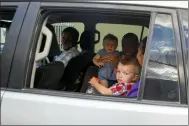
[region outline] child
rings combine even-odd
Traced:
[[[116,80],[116,75],[115,77],[114,69],[117,65],[118,61],[119,51],[116,51],[117,45],[118,45],[118,41],[117,37],[111,34],[109,34],[105,36],[103,40],[103,49],[99,50],[96,55],[95,55],[93,59],[93,63],[97,66],[101,67],[99,68],[98,77],[100,81],[100,85],[101,84],[106,87],[108,87],[108,81]]]
[[[140,69],[140,66],[137,60],[135,59],[121,59],[118,64],[117,70],[116,77],[118,83],[115,84],[109,88],[102,86],[94,76],[90,81],[89,81],[99,93],[105,95],[122,96],[127,96],[127,94],[131,88],[132,86],[137,80]]]

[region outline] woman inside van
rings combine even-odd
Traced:
[[[142,67],[144,59],[145,48],[146,48],[147,37],[145,37],[141,42],[138,48],[138,51],[137,56],[136,56],[139,63],[141,67]],[[132,86],[128,94],[127,93],[127,97],[134,98],[138,97],[137,96],[140,83],[140,80],[139,80],[133,85]]]

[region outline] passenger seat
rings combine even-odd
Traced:
[[[80,43],[80,48],[81,46],[82,51],[79,55],[71,59],[65,69],[65,71],[62,80],[65,85],[66,85],[66,89],[64,90],[71,91],[78,91],[80,90],[83,78],[83,76],[86,70],[86,68],[92,64],[92,60],[94,53],[93,55],[94,37],[94,32],[92,32],[88,30],[85,30],[81,35],[79,43]]]
[[[46,65],[39,66],[36,70],[36,74],[35,78],[34,87],[37,88],[44,89],[59,90],[61,89],[61,85],[58,85],[61,83],[59,83],[64,72],[64,64],[61,62],[60,61],[52,62],[54,57],[55,56],[60,54],[61,53],[60,49],[58,45],[57,39],[54,28],[51,24],[46,24],[47,28],[51,31],[53,36],[52,37],[52,41],[50,50],[48,55],[48,59],[49,59],[51,63],[46,63]],[[40,51],[43,51],[45,44],[46,38],[44,37],[43,36]]]

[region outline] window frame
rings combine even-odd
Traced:
[[[173,29],[174,39],[176,51],[176,57],[177,67],[178,75],[179,97],[179,101],[178,103],[182,104],[186,104],[186,87],[185,78],[183,62],[182,51],[181,44],[178,42],[182,41],[180,39],[180,35],[178,21],[176,10],[172,13],[169,13],[153,12],[151,21],[152,21],[150,25],[151,25],[149,31],[151,31],[148,38],[146,48],[146,53],[144,57],[144,63],[141,74],[141,81],[138,98],[139,100],[143,100],[143,92],[144,94],[145,88],[145,83],[147,71],[148,64],[150,55],[149,53],[151,46],[151,42],[153,35],[153,27],[155,23],[155,19],[157,14],[168,14],[172,17],[172,21]],[[144,99],[146,101],[156,101],[154,100],[148,100]],[[160,101],[163,102],[167,102],[165,101]]]
[[[28,5],[29,7],[29,2],[1,2],[1,8],[15,8],[15,13],[13,17],[12,22],[10,26],[8,34],[6,36],[5,42],[1,56],[1,73],[4,73],[0,75],[1,79],[1,88],[3,89],[8,87],[9,78],[11,70],[13,59],[17,43],[19,42],[17,41],[21,30],[22,24],[24,20],[27,9]]]
[[[9,83],[10,88],[14,88],[13,91],[17,91],[15,90],[25,93],[34,93],[44,95],[52,95],[64,97],[72,97],[82,99],[90,99],[108,101],[130,102],[139,103],[150,104],[161,105],[180,106],[184,106],[182,100],[181,100],[180,104],[161,101],[142,100],[140,99],[142,94],[143,94],[143,91],[140,91],[138,99],[123,98],[103,96],[96,96],[87,94],[79,93],[72,92],[72,93],[67,92],[53,91],[48,91],[44,90],[42,91],[38,89],[30,89],[24,88],[25,85],[27,81],[29,75],[28,71],[32,65],[31,65],[34,59],[32,58],[35,53],[33,53],[34,49],[30,46],[34,44],[32,36],[37,34],[37,28],[39,28],[41,22],[38,20],[39,16],[39,12],[41,8],[55,8],[68,9],[68,8],[76,11],[79,9],[103,9],[119,11],[125,11],[129,10],[134,11],[145,11],[155,13],[153,12],[162,13],[166,13],[170,14],[174,17],[175,15],[173,26],[176,31],[174,29],[174,34],[179,33],[178,29],[178,25],[176,12],[175,9],[170,9],[158,7],[143,6],[123,5],[108,4],[88,3],[77,3],[55,2],[31,2],[31,4],[28,10],[27,15],[30,15],[24,20],[27,22],[24,22],[20,37],[19,38],[19,43],[16,49],[17,52],[15,53],[14,62],[14,66],[11,72],[11,81]],[[182,54],[180,54],[181,51],[179,43],[178,46],[177,52],[179,52],[179,55],[182,60]],[[177,44],[178,43],[180,42],[180,37],[177,35],[175,40]],[[179,62],[179,71],[184,69],[181,65],[183,61]],[[186,82],[182,79],[185,77],[181,78],[181,89],[185,83]],[[29,35],[25,36],[23,36],[25,32],[31,33]],[[27,24],[30,23],[31,26],[28,28]],[[20,46],[24,44],[24,49]],[[18,54],[22,52],[22,57]],[[179,72],[179,77],[183,74]],[[18,62],[20,58],[21,62]],[[18,64],[20,67],[16,67]],[[183,96],[183,93],[181,93],[181,96]],[[32,9],[35,8],[34,10]],[[147,52],[149,51],[148,49]]]
[[[177,9],[178,19],[179,23],[179,27],[181,39],[182,49],[184,64],[184,73],[186,77],[185,79],[186,83],[185,89],[188,94],[188,88],[187,88],[189,84],[189,78],[188,80],[189,74],[189,54],[188,55],[188,62],[187,60],[186,53],[187,53],[185,38],[183,24],[183,18],[181,10],[184,11],[189,11],[185,9]],[[186,98],[187,101],[186,101],[188,104],[188,99]],[[186,96],[188,96],[187,93]],[[188,52],[189,53],[189,50]]]

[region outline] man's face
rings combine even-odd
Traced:
[[[72,38],[71,34],[68,32],[64,32],[62,35],[62,39],[63,49],[66,51],[70,49],[70,47],[71,49],[73,45]]]

